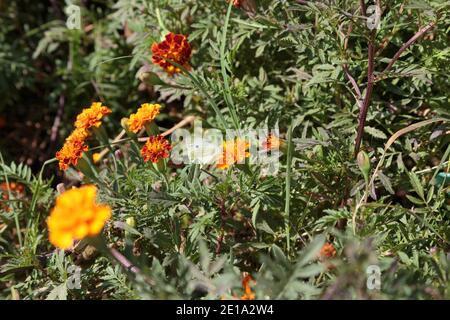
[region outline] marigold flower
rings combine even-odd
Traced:
[[[237,7],[235,8],[240,8],[242,4],[242,0],[232,0],[233,2],[233,6]],[[227,2],[231,2],[228,0],[227,0]]]
[[[152,62],[158,65],[171,75],[181,72],[181,69],[175,66],[171,62],[167,61],[170,60],[185,68],[186,69],[190,69],[189,61],[192,53],[191,48],[186,36],[181,34],[175,34],[171,32],[165,36],[165,39],[159,43],[154,43],[151,48],[152,52]]]
[[[92,127],[100,127],[102,118],[112,112],[107,106],[103,106],[101,102],[94,102],[89,108],[85,108],[77,117],[75,124],[76,128],[81,128],[86,130]]]
[[[269,134],[263,143],[263,148],[264,150],[268,150],[279,149],[281,143],[279,137],[276,136],[272,134]]]
[[[76,141],[80,142],[84,142],[86,140],[89,135],[88,131],[82,128],[75,128],[75,129],[66,139],[66,141],[74,142]]]
[[[49,239],[52,244],[61,249],[67,249],[71,247],[74,240],[80,240],[86,237],[92,237],[98,235],[103,228],[106,222],[111,216],[111,208],[105,205],[97,204],[96,201],[97,190],[95,186],[91,185],[87,185],[79,188],[75,188],[65,192],[57,197],[55,207],[53,208],[47,221],[49,232]]]
[[[336,250],[333,245],[334,244],[329,243],[325,243],[322,247],[319,254],[320,258],[324,258],[327,259],[332,258],[336,256]]]
[[[83,129],[76,128],[72,133],[66,140],[61,150],[56,153],[56,157],[59,161],[59,166],[60,170],[67,170],[70,165],[77,166],[78,161],[82,156],[82,154],[88,150],[88,146],[85,144],[85,140],[89,134]]]
[[[160,136],[151,136],[141,150],[141,154],[145,162],[151,161],[155,163],[164,158],[168,158],[170,154],[172,147],[168,140],[166,140],[163,136],[159,135]]]
[[[150,122],[154,120],[156,116],[160,113],[161,106],[158,104],[150,104],[146,103],[141,105],[141,106],[135,114],[132,114],[127,122],[128,128],[131,132],[136,133],[140,131],[144,126],[145,124]]]
[[[241,298],[241,300],[253,300],[255,299],[255,295],[252,291],[250,286],[250,282],[252,282],[256,285],[256,281],[247,273],[246,272],[242,281],[242,285],[244,290],[244,294]]]
[[[9,193],[14,194],[15,197],[21,197],[23,196],[25,192],[25,188],[22,184],[14,182],[4,182],[0,184],[0,195],[1,195],[0,199],[1,199],[5,201],[11,200],[9,198]],[[12,210],[11,209],[8,205],[1,204],[0,207],[1,208],[8,212]]]
[[[6,183],[7,182],[2,182],[0,185],[0,191],[3,192],[8,192],[8,188],[10,192],[14,192],[19,194],[23,194],[25,189],[24,185],[21,184],[16,182],[12,182]]]
[[[100,153],[95,153],[92,155],[92,159],[95,164],[96,164],[100,161],[102,157]]]
[[[250,144],[244,140],[238,139],[231,140],[223,142],[222,154],[216,166],[219,169],[223,170],[229,168],[229,166],[235,163],[240,163],[244,162],[245,158],[247,158],[251,155],[248,151]]]

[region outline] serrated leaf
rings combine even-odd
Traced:
[[[424,194],[424,190],[422,185],[419,179],[415,173],[414,172],[410,172],[409,175],[411,184],[413,187],[415,191],[420,197],[423,200],[425,200]]]
[[[366,132],[372,136],[376,138],[383,139],[387,139],[387,137],[385,133],[378,129],[368,126],[365,127],[365,132]]]

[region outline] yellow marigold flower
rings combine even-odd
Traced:
[[[65,192],[57,197],[55,207],[53,208],[47,221],[49,232],[49,239],[52,244],[61,249],[67,249],[72,246],[74,240],[80,240],[86,237],[90,237],[98,235],[103,228],[106,222],[111,216],[111,209],[109,206],[97,204],[96,199],[97,190],[95,186],[91,185],[87,185],[79,188],[75,188]]]
[[[101,154],[99,153],[94,153],[92,156],[93,161],[95,164],[99,162],[101,159]]]
[[[256,281],[247,273],[246,272],[242,281],[242,285],[244,290],[244,294],[241,298],[241,300],[253,300],[255,299],[255,295],[252,291],[251,287],[250,286],[250,282],[252,282],[256,285]]]
[[[59,161],[59,166],[60,170],[67,170],[70,165],[77,165],[78,161],[82,156],[82,154],[88,150],[88,146],[85,144],[85,140],[89,134],[83,129],[75,129],[72,133],[66,140],[61,150],[56,153],[56,157]]]
[[[145,162],[151,161],[155,163],[164,158],[168,158],[170,154],[172,147],[168,140],[166,140],[163,136],[159,135],[160,136],[151,136],[147,141],[143,148],[141,150],[141,154]]]
[[[101,102],[93,102],[90,108],[85,108],[77,117],[75,124],[76,128],[81,128],[86,130],[92,127],[100,127],[102,118],[112,112],[107,106],[103,106]]]
[[[231,140],[223,142],[223,152],[216,167],[223,170],[229,168],[229,166],[235,163],[240,163],[244,162],[245,158],[247,158],[251,155],[248,151],[250,144],[244,140],[238,139]]]
[[[163,41],[159,43],[154,43],[151,48],[152,52],[152,62],[158,65],[171,75],[181,72],[181,69],[175,66],[171,62],[167,61],[170,60],[182,66],[186,69],[190,69],[189,61],[192,53],[191,48],[186,36],[181,34],[176,34],[169,32],[165,37]]]
[[[156,116],[160,113],[161,106],[158,104],[152,104],[146,103],[141,105],[141,106],[135,114],[132,114],[127,122],[128,128],[131,132],[136,133],[140,131],[144,126],[145,124],[150,122],[154,120]]]

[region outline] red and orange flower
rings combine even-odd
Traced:
[[[320,251],[319,256],[322,259],[330,259],[335,257],[336,255],[336,250],[333,245],[334,244],[329,243],[325,243],[322,247]]]
[[[88,151],[89,147],[84,143],[89,135],[88,129],[93,127],[97,128],[100,127],[102,118],[106,115],[112,112],[108,107],[104,106],[99,101],[91,104],[91,108],[85,108],[77,117],[75,124],[75,129],[66,140],[63,146],[56,154],[56,158],[59,162],[59,168],[62,170],[67,170],[71,165],[76,166],[79,160],[82,156],[84,152]]]
[[[264,150],[268,150],[279,149],[280,147],[280,139],[276,136],[272,134],[269,134],[263,143],[263,148]]]
[[[66,140],[61,150],[56,153],[56,158],[59,162],[59,166],[60,170],[67,170],[70,165],[76,166],[78,164],[78,160],[82,157],[83,152],[88,151],[89,147],[85,144],[85,140],[89,134],[83,129],[76,128],[72,133]]]
[[[141,150],[141,154],[145,162],[150,161],[154,163],[158,163],[160,159],[168,158],[172,149],[170,142],[160,135],[158,136],[151,136]]]
[[[240,8],[242,4],[242,0],[232,0],[233,4],[236,8]],[[228,0],[227,2],[229,2]]]
[[[182,70],[178,67],[169,62],[172,61],[186,69],[190,69],[189,61],[191,56],[192,52],[191,48],[186,36],[181,34],[175,34],[171,32],[166,35],[164,40],[159,43],[154,43],[151,48],[152,52],[152,62],[158,65],[163,68],[166,72],[172,75],[176,73],[180,73]]]
[[[242,281],[242,285],[244,290],[244,294],[241,298],[241,300],[253,300],[255,299],[255,295],[252,291],[251,286],[250,288],[250,283],[256,284],[256,281],[247,273],[245,273]]]

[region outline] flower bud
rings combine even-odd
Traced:
[[[367,182],[368,182],[369,174],[371,167],[370,161],[369,157],[366,152],[361,150],[358,154],[357,157],[357,163],[366,181]]]
[[[120,122],[123,129],[128,132],[129,130],[128,121],[129,119],[125,117],[121,119],[121,122]]]

